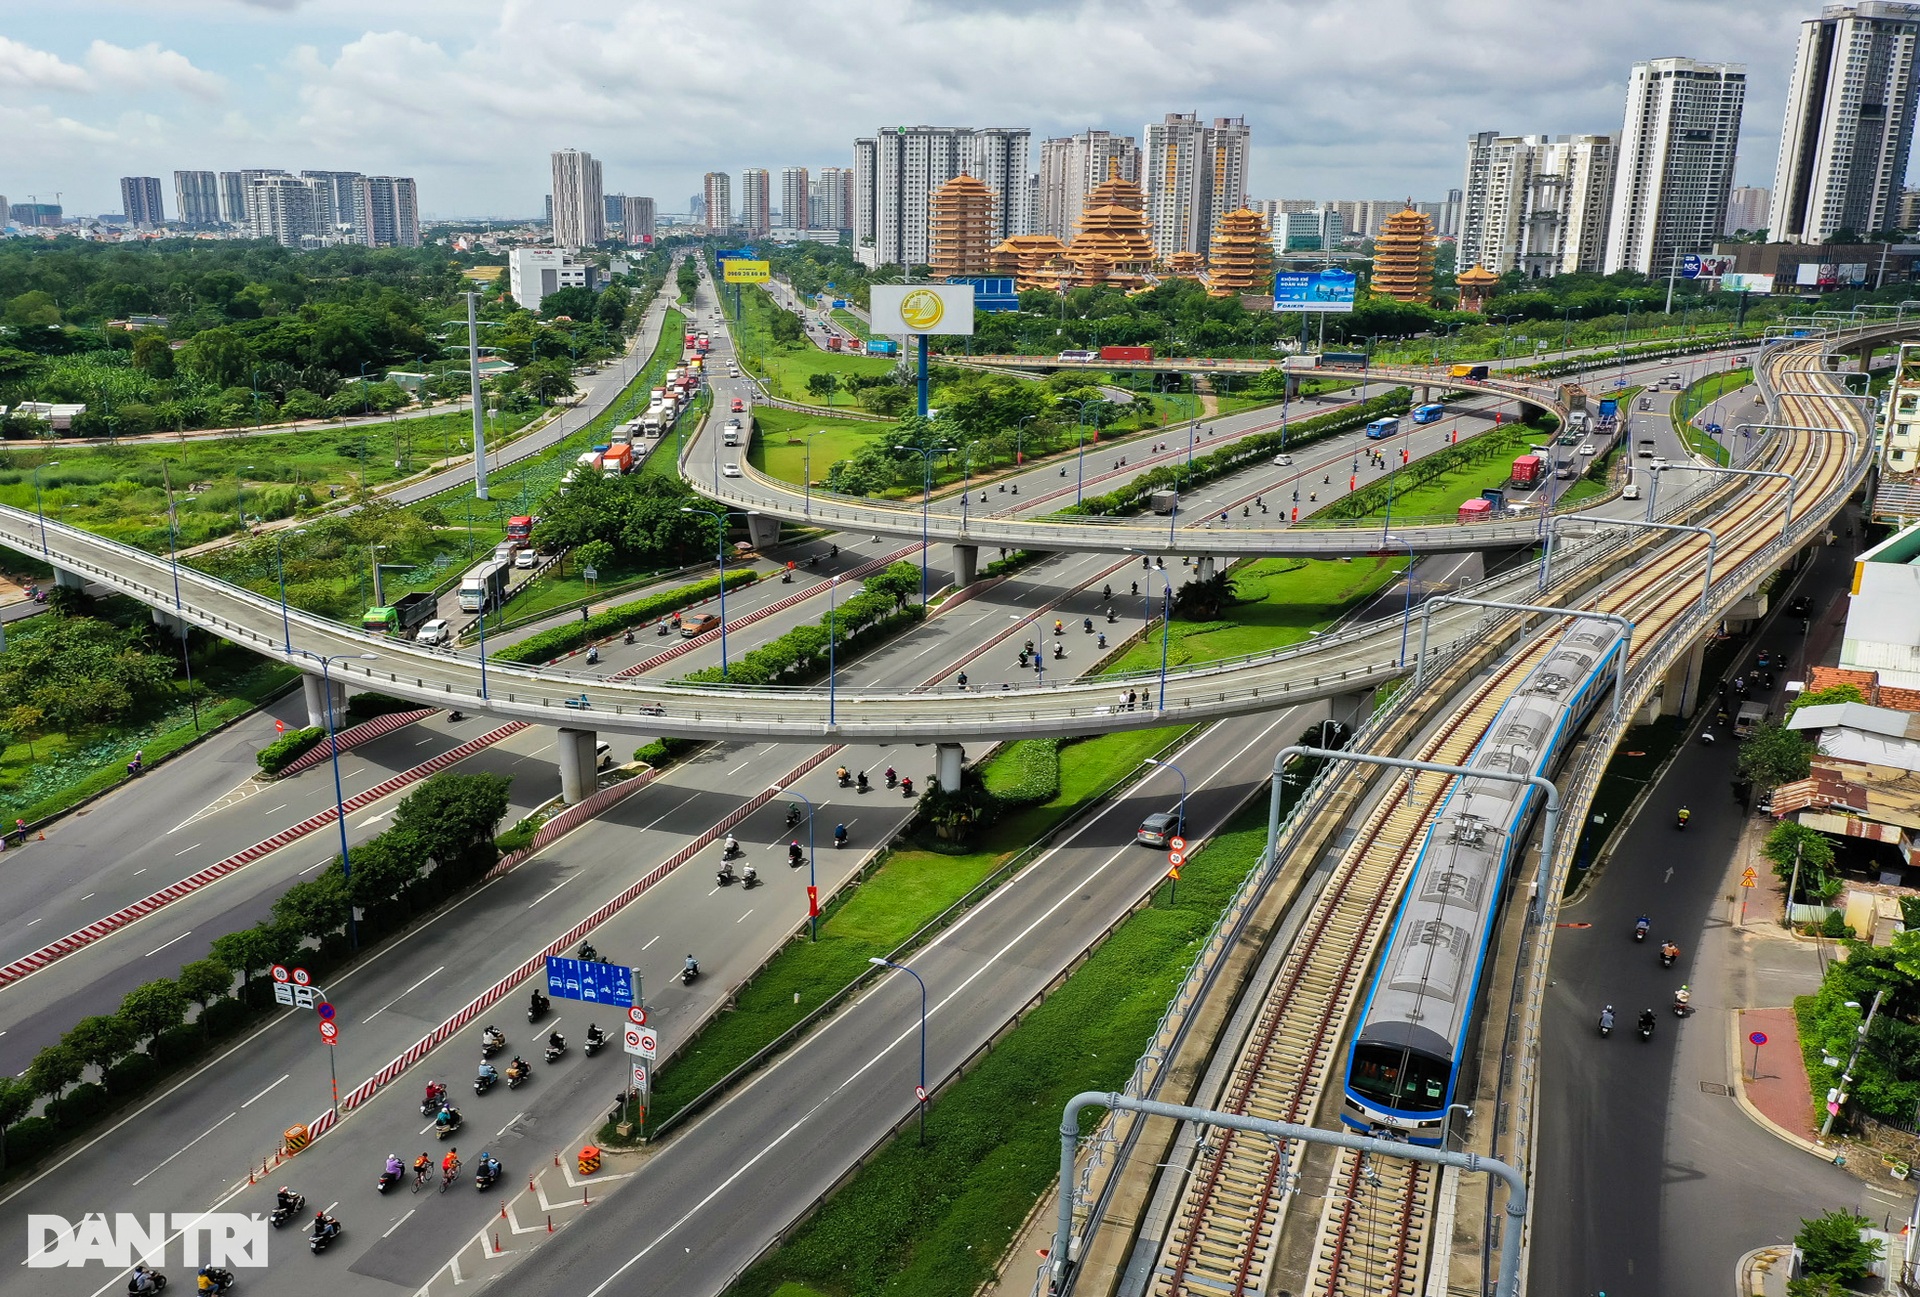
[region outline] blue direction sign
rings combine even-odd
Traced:
[[[550,996],[627,1007],[634,1005],[634,970],[629,967],[558,957],[548,957],[545,962]]]
[[[1698,254],[1686,254],[1681,258],[1680,269],[1681,276],[1690,280],[1698,277],[1702,269],[1702,260]]]

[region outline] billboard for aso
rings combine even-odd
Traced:
[[[1332,267],[1312,272],[1277,272],[1274,283],[1274,311],[1330,312],[1349,313],[1354,310],[1357,276],[1342,269]]]

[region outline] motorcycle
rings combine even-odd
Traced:
[[[1661,949],[1660,961],[1663,968],[1671,968],[1676,961],[1679,953],[1678,948],[1668,944]]]
[[[699,978],[700,974],[697,964],[685,966],[679,978],[684,986],[690,986]]]
[[[606,1038],[596,1027],[590,1024],[583,1042],[583,1051],[586,1056],[591,1057],[605,1044]]]
[[[797,825],[800,821],[801,817],[801,812],[797,806],[790,805],[786,813],[785,826],[790,829]]]
[[[447,1086],[441,1082],[434,1082],[429,1085],[420,1107],[421,1115],[431,1117],[437,1113],[447,1097]]]
[[[732,884],[736,879],[730,861],[723,863],[716,871],[716,880],[718,885],[722,887]]]
[[[454,710],[449,713],[447,718],[449,722],[460,722],[466,719],[465,714],[457,710]]]
[[[890,766],[885,773],[886,788],[891,789],[897,786],[898,780],[897,772]]]
[[[510,1067],[506,1074],[507,1083],[510,1090],[517,1088],[530,1078],[531,1072],[527,1067]]]
[[[750,864],[745,869],[742,876],[742,884],[743,890],[749,890],[759,885],[760,880],[756,872]]]
[[[909,777],[904,777],[901,781],[901,787],[904,798],[910,799],[913,795],[913,780]]]
[[[141,1293],[156,1294],[164,1291],[168,1281],[166,1274],[147,1270],[146,1276],[150,1281],[150,1285],[143,1290],[139,1286],[139,1276],[129,1279],[127,1291],[131,1293]]]
[[[862,794],[866,793],[870,787],[868,779],[863,770],[856,775],[856,791]]]
[[[842,768],[837,773],[838,786],[844,788],[850,786],[851,782],[851,775],[846,769]]]
[[[1614,1015],[1610,1009],[1603,1009],[1598,1019],[1598,1033],[1603,1038],[1609,1037],[1614,1026]]]
[[[211,1286],[200,1291],[214,1293],[215,1297],[228,1292],[234,1287],[235,1277],[230,1271],[207,1266],[205,1275]]]
[[[483,1095],[491,1089],[498,1079],[498,1073],[477,1073],[474,1082],[474,1091],[476,1096]]]
[[[550,1041],[545,1050],[545,1061],[550,1064],[555,1062],[566,1054],[567,1048],[565,1038],[561,1037],[557,1043]]]
[[[1684,1018],[1690,1015],[1692,1011],[1690,992],[1685,986],[1675,992],[1671,1007],[1675,1017]]]
[[[377,1191],[382,1194],[399,1185],[404,1177],[404,1171],[383,1170],[377,1182]]]
[[[281,1205],[277,1202],[270,1215],[270,1224],[277,1229],[283,1227],[287,1222],[295,1218],[304,1208],[305,1196],[295,1193],[287,1204]]]
[[[536,991],[528,1009],[528,1021],[531,1023],[539,1021],[548,1012],[550,1004],[547,998]]]
[[[459,1131],[465,1122],[457,1109],[446,1109],[450,1119],[444,1124],[436,1122],[435,1130],[437,1138],[443,1140]]]
[[[596,646],[589,650],[587,657],[587,665],[597,665],[600,660],[599,650]]]
[[[477,1190],[484,1191],[492,1187],[498,1180],[503,1172],[501,1165],[497,1160],[483,1157],[475,1173],[475,1185]]]
[[[1636,923],[1634,931],[1634,941],[1643,943],[1648,934],[1650,926],[1649,921],[1646,917],[1642,916]]]
[[[624,644],[630,646],[635,643],[635,635],[633,630],[629,628],[624,635]]]
[[[323,1231],[311,1234],[309,1240],[310,1251],[316,1255],[323,1251],[341,1236],[343,1230],[342,1226],[336,1221],[328,1225]]]
[[[496,1033],[491,1035],[483,1035],[483,1059],[490,1058],[504,1048],[507,1039],[502,1035]],[[430,1115],[429,1111],[423,1108],[423,1115]]]
[[[1638,1033],[1642,1041],[1650,1041],[1655,1029],[1655,1018],[1651,1010],[1643,1013],[1639,1022]]]
[[[834,835],[834,846],[838,848],[844,845],[847,840],[848,835],[844,826],[837,826]]]
[[[723,860],[731,860],[744,854],[736,838],[729,836],[723,847]]]

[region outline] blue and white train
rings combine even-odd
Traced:
[[[1359,1130],[1436,1146],[1455,1092],[1502,898],[1537,798],[1530,785],[1457,776],[1428,828],[1361,1013],[1347,1061],[1341,1121]],[[1550,774],[1612,683],[1615,654],[1625,651],[1620,626],[1597,619],[1578,619],[1507,700],[1464,765],[1521,774]]]

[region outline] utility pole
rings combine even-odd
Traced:
[[[1847,1089],[1853,1078],[1853,1070],[1874,1018],[1881,1003],[1884,993],[1883,989],[1876,991],[1872,1003],[1864,1020],[1857,1030],[1857,1036],[1839,1084],[1828,1093],[1828,1112],[1819,1131],[1819,1137],[1823,1140],[1827,1137],[1842,1105],[1848,1100]],[[1857,1002],[1848,1002],[1857,1008]]]
[[[469,365],[474,455],[474,481],[476,498],[484,500],[489,498],[486,476],[484,415],[480,382],[477,336],[477,290],[464,293],[468,305]]]

